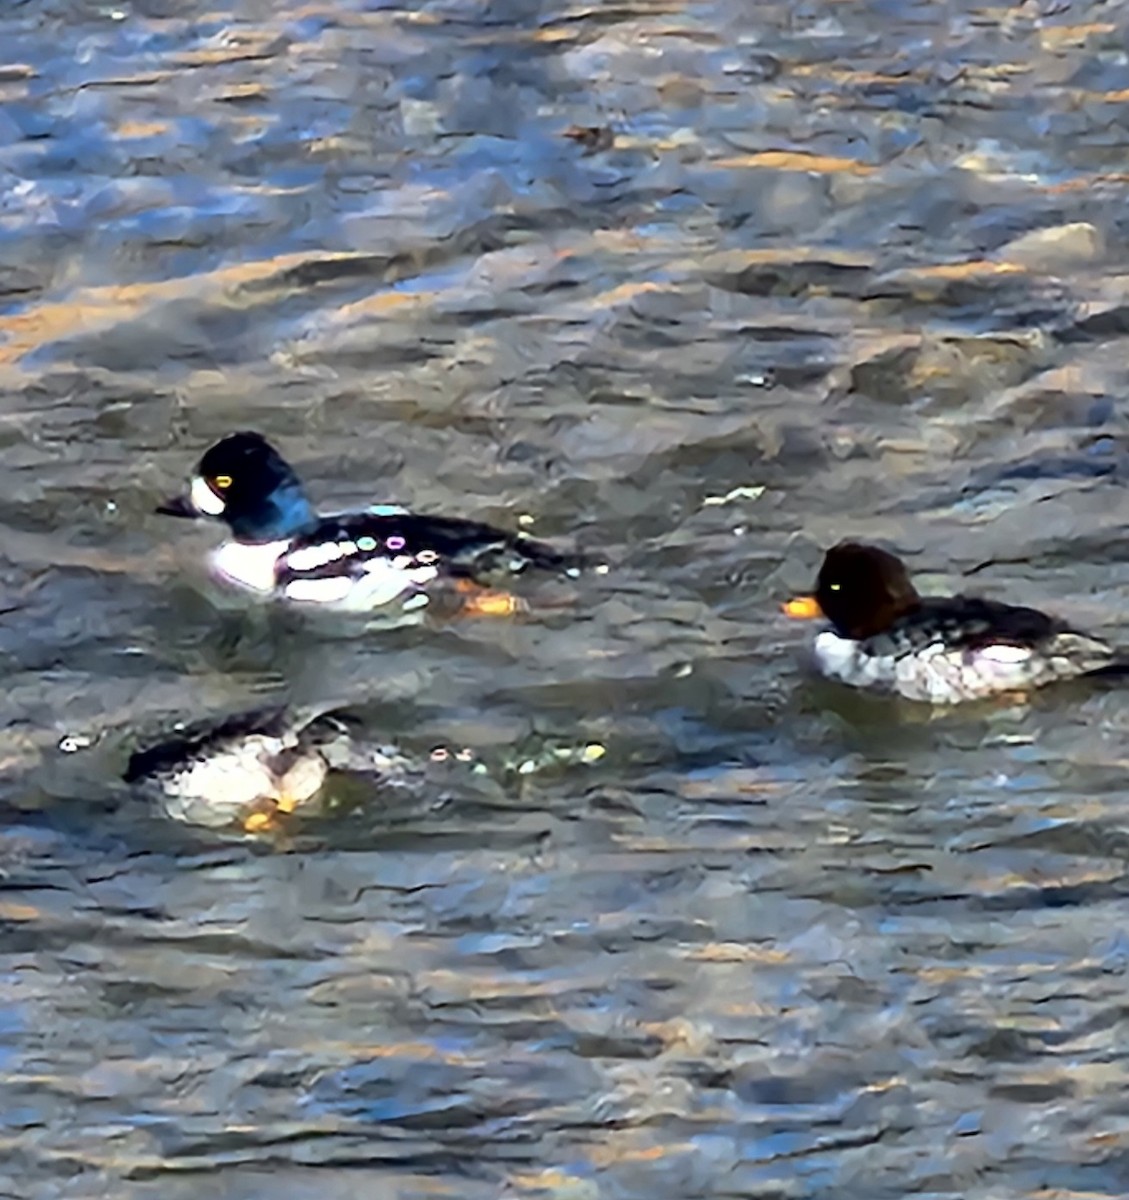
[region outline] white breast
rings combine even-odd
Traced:
[[[261,544],[253,544],[231,541],[220,546],[210,557],[212,572],[223,582],[237,585],[264,594],[274,591],[276,583],[276,566],[288,543],[284,540]]]
[[[841,637],[830,630],[824,630],[816,636],[814,644],[814,656],[817,667],[824,676],[858,687],[889,686],[894,682],[896,660],[867,654],[856,640]]]

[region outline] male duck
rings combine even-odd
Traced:
[[[514,534],[469,519],[415,514],[391,505],[321,516],[315,511],[296,472],[259,433],[238,431],[222,439],[204,452],[186,494],[161,503],[156,512],[175,517],[215,519],[226,523],[233,536],[210,555],[211,571],[220,581],[259,596],[337,609],[368,611],[398,600],[410,607],[426,604],[429,585],[446,582],[457,590],[475,592],[486,575],[518,574],[530,568],[576,576],[581,560],[520,533]],[[517,601],[500,591],[495,609],[483,600],[482,612],[514,611]]]

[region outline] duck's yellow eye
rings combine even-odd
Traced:
[[[837,583],[833,583],[829,585],[829,590],[833,592],[837,592],[841,590],[841,584]]]
[[[231,475],[217,475],[213,480],[215,487],[222,491],[228,489],[231,485],[233,481]]]

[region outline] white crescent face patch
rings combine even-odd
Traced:
[[[221,517],[226,509],[226,503],[211,487],[202,476],[195,476],[192,480],[190,490],[190,497],[192,505],[202,514],[213,517]]]

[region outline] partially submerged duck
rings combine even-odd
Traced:
[[[291,813],[314,809],[323,798],[331,771],[344,770],[378,774],[395,771],[403,761],[382,749],[358,750],[343,722],[329,713],[296,714],[282,707],[240,713],[215,722],[202,722],[184,728],[161,741],[131,754],[123,779],[156,801],[171,818],[214,828],[238,826],[247,832],[265,832]]]

